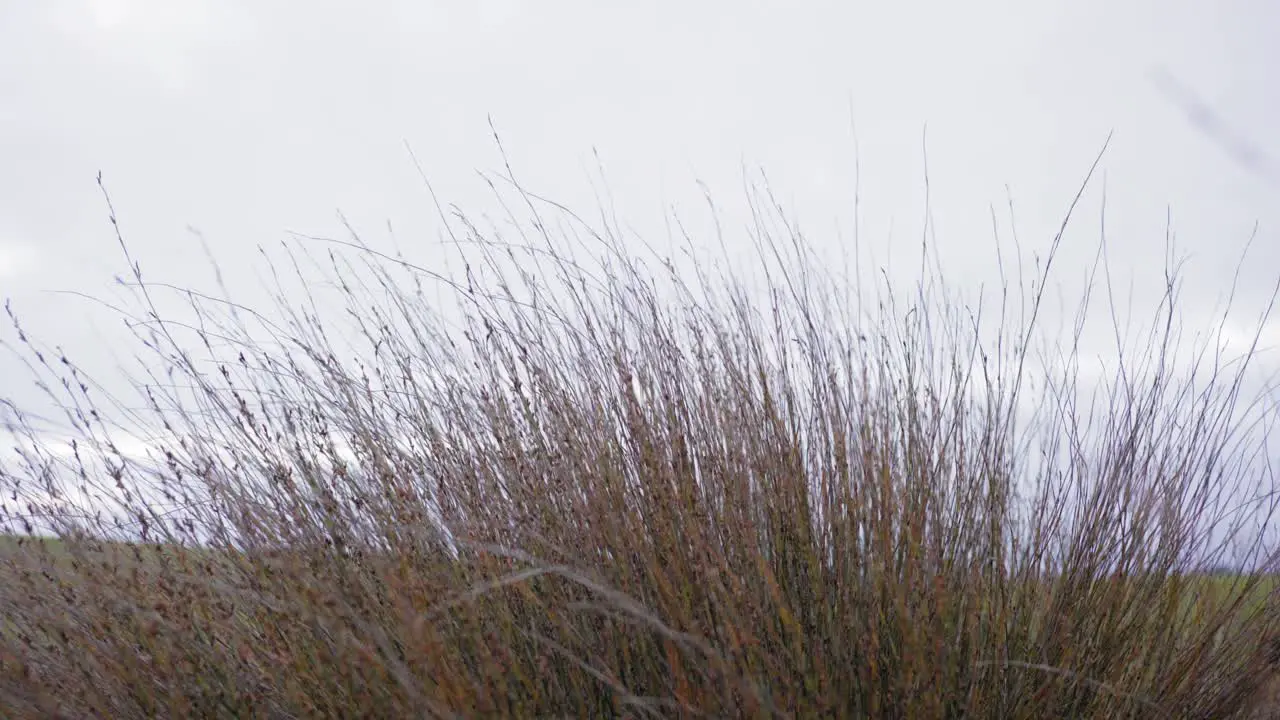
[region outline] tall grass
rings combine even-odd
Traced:
[[[906,293],[879,282],[872,293],[822,264],[767,192],[750,191],[757,282],[714,262],[683,264],[634,252],[607,215],[593,223],[512,183],[493,186],[507,216],[484,227],[460,210],[439,213],[466,265],[441,273],[348,239],[288,259],[275,320],[226,299],[187,291],[192,318],[176,322],[158,311],[166,285],[146,278],[118,235],[132,273],[141,409],[111,397],[58,351],[39,346],[13,313],[11,342],[75,429],[67,449],[12,402],[6,407],[20,452],[0,465],[1,516],[13,532],[58,534],[58,542],[19,537],[0,552],[0,696],[11,717],[261,717],[578,716],[1235,718],[1266,713],[1280,674],[1280,609],[1274,589],[1275,558],[1243,524],[1237,506],[1271,478],[1258,456],[1271,406],[1243,392],[1251,355],[1233,365],[1208,341],[1185,352],[1173,276],[1140,357],[1129,356],[1093,396],[1080,380],[1079,334],[1050,344],[1036,332],[1061,233],[1035,272],[999,287],[989,313],[960,302],[934,270]],[[344,307],[330,310],[307,269],[322,271]],[[123,449],[126,432],[146,440],[147,457]],[[1208,572],[1226,562],[1245,569],[1225,578]],[[311,290],[284,292],[289,276]],[[1270,518],[1265,498],[1249,517]]]

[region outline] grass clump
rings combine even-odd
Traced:
[[[307,295],[280,294],[281,320],[193,291],[190,322],[162,316],[152,298],[165,290],[128,257],[139,311],[132,318],[147,375],[137,380],[142,409],[112,399],[59,352],[39,347],[15,318],[12,343],[75,428],[67,448],[10,402],[7,414],[20,451],[0,465],[1,517],[16,536],[0,544],[0,693],[13,717],[410,717],[429,716],[1021,718],[1221,718],[1263,716],[1280,672],[1274,558],[1259,544],[1241,549],[1240,486],[1270,478],[1253,454],[1269,407],[1241,393],[1250,358],[1229,366],[1206,345],[1182,355],[1173,278],[1151,334],[1090,400],[1079,379],[1079,325],[1071,345],[1037,345],[1035,331],[1059,235],[1030,284],[1000,288],[996,320],[953,299],[933,274],[906,295],[882,284],[868,303],[851,280],[824,269],[767,193],[750,193],[760,284],[707,261],[687,268],[628,252],[616,223],[591,223],[511,182],[497,190],[509,222],[483,228],[462,211],[440,215],[467,264],[442,275],[351,240],[330,240],[328,253],[289,256]],[[147,438],[146,456],[122,450],[124,434]],[[323,287],[336,288],[337,311],[323,310]],[[305,280],[310,267],[332,285]],[[1229,561],[1236,575],[1209,572]]]

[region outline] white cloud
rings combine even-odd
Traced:
[[[13,242],[0,242],[0,278],[16,277],[33,269],[36,263],[36,254],[33,248],[29,245]]]
[[[226,17],[224,12],[204,0],[81,0],[61,3],[53,12],[57,24],[80,43],[114,60],[141,66],[169,90],[186,90],[193,76]]]
[[[203,0],[87,0],[88,14],[97,28],[103,30],[157,35],[176,31],[180,34],[191,34],[200,30],[210,19],[210,5]]]

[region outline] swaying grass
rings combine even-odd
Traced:
[[[166,286],[145,279],[122,238],[140,308],[134,327],[147,374],[138,381],[144,410],[110,398],[59,352],[41,348],[13,317],[13,343],[77,431],[68,451],[8,404],[21,456],[0,462],[1,519],[11,532],[53,531],[57,543],[10,538],[0,553],[0,694],[9,717],[549,717],[1221,718],[1265,716],[1280,678],[1280,616],[1273,554],[1240,547],[1242,493],[1271,479],[1257,453],[1271,406],[1241,394],[1249,359],[1231,366],[1209,345],[1183,353],[1173,278],[1151,335],[1089,402],[1074,344],[1038,346],[1037,322],[1059,235],[1030,283],[1006,285],[996,299],[997,321],[952,299],[934,272],[905,295],[881,283],[873,298],[822,265],[766,193],[750,193],[761,289],[713,263],[648,265],[607,218],[591,224],[513,183],[497,191],[509,223],[484,229],[460,211],[441,215],[468,264],[442,275],[352,241],[329,241],[326,254],[289,257],[308,293],[279,295],[280,322],[224,299],[190,293],[192,321],[162,317],[153,300]],[[320,270],[339,292],[345,311],[327,311],[304,267]],[[147,459],[120,449],[124,431],[147,440]],[[1208,572],[1227,561],[1247,569],[1227,578]]]

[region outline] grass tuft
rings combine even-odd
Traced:
[[[142,407],[114,399],[60,352],[38,345],[11,310],[12,342],[72,428],[69,446],[13,403],[4,404],[18,452],[0,460],[0,521],[13,534],[0,544],[0,693],[9,717],[532,717],[1245,718],[1274,713],[1280,670],[1276,561],[1257,540],[1244,546],[1240,486],[1268,481],[1259,433],[1270,407],[1243,392],[1250,357],[1231,365],[1208,346],[1183,354],[1173,276],[1149,336],[1096,391],[1080,380],[1079,326],[1067,345],[1037,344],[1038,318],[1060,234],[1034,276],[999,289],[996,321],[951,297],[938,275],[903,293],[879,283],[872,299],[820,261],[767,192],[750,191],[757,282],[713,262],[684,266],[630,252],[610,219],[593,224],[511,182],[493,185],[506,216],[487,227],[461,211],[441,216],[465,265],[440,274],[350,239],[288,256],[276,317],[191,291],[188,320],[160,313],[165,284],[144,279],[111,212],[138,309],[130,317],[145,374],[134,379]],[[125,451],[127,438],[145,438],[146,455]],[[1250,517],[1270,518],[1267,494]]]

